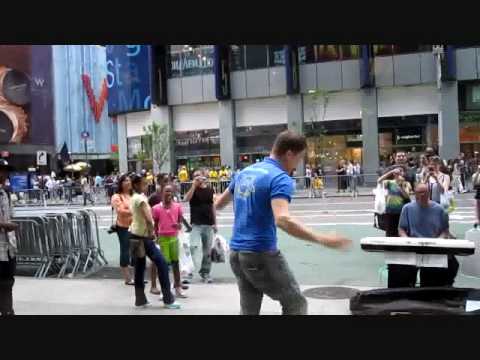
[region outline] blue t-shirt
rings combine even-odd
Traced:
[[[409,203],[403,207],[400,218],[399,224],[399,228],[405,230],[410,237],[423,238],[438,238],[441,233],[448,229],[449,229],[448,216],[442,206],[432,201],[430,201],[429,207],[424,208],[416,202]]]
[[[290,202],[294,190],[293,185],[293,180],[281,166],[279,162],[267,156],[264,161],[250,166],[241,171],[232,181],[229,188],[234,198],[234,209],[235,217],[233,233],[230,245],[231,249],[237,251],[247,251],[260,252],[277,250],[277,241],[276,226],[270,200],[277,198],[285,198]]]

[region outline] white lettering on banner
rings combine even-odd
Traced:
[[[421,135],[409,135],[399,136],[398,134],[397,139],[398,140],[405,140],[420,139],[421,137]]]
[[[132,57],[136,56],[140,53],[141,49],[141,46],[139,45],[126,45],[127,49],[127,56]],[[130,51],[132,52],[129,52]]]
[[[140,108],[140,93],[139,89],[135,89],[132,91],[132,95],[131,100],[129,105],[128,103],[125,95],[125,91],[120,89],[119,92],[119,96],[120,108],[123,109],[132,109],[132,108],[136,109]]]
[[[172,71],[181,71],[185,70],[198,69],[209,68],[213,67],[213,59],[207,57],[204,61],[203,58],[188,59],[184,59],[172,60],[171,63],[171,67]]]
[[[144,101],[144,108],[149,108],[151,104],[151,97],[150,95],[146,97]]]
[[[37,87],[43,87],[45,80],[41,78],[34,77],[33,79],[34,83]]]
[[[205,137],[197,138],[193,137],[193,138],[180,139],[176,138],[176,144],[180,146],[185,146],[197,144],[218,144],[220,139],[219,136],[214,136],[210,137]]]
[[[107,86],[109,89],[113,87],[114,86],[115,78],[114,73],[110,71],[109,72],[109,67],[114,67],[114,65],[113,61],[109,60],[107,62]]]

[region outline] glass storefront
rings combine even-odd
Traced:
[[[211,129],[209,130],[191,131],[175,133],[175,142],[176,170],[179,166],[186,165],[190,172],[199,167],[207,167],[209,168],[221,166],[220,151],[220,138],[218,129]]]
[[[335,173],[336,166],[340,160],[346,160],[362,162],[362,146],[361,123],[361,119],[354,119],[350,120],[339,120],[320,122],[312,122],[304,125],[304,132],[307,139],[307,150],[305,163],[310,165],[313,168],[323,168],[323,171],[327,174]]]
[[[399,150],[403,150],[409,155],[416,156],[425,150],[426,147],[431,146],[436,150],[438,147],[438,115],[419,115],[417,116],[391,117],[379,118],[378,128],[379,130],[379,147],[380,161],[387,161],[392,154]]]
[[[287,129],[287,124],[281,124],[279,125],[255,126],[237,127],[236,131],[236,135],[238,155],[238,167],[243,168],[256,162],[263,160],[263,158],[269,155],[276,137],[279,133]]]

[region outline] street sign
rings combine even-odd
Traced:
[[[47,164],[47,152],[45,151],[37,151],[37,166],[46,166]]]
[[[84,139],[84,140],[89,138],[90,136],[89,132],[87,131],[83,131],[81,134],[81,138]]]

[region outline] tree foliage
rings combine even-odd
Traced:
[[[169,141],[168,126],[165,124],[161,124],[157,122],[151,122],[153,123],[143,128],[145,133],[150,139],[149,144],[148,142],[149,151],[146,151],[151,154],[154,165],[154,169],[157,173],[167,161],[169,156]]]

